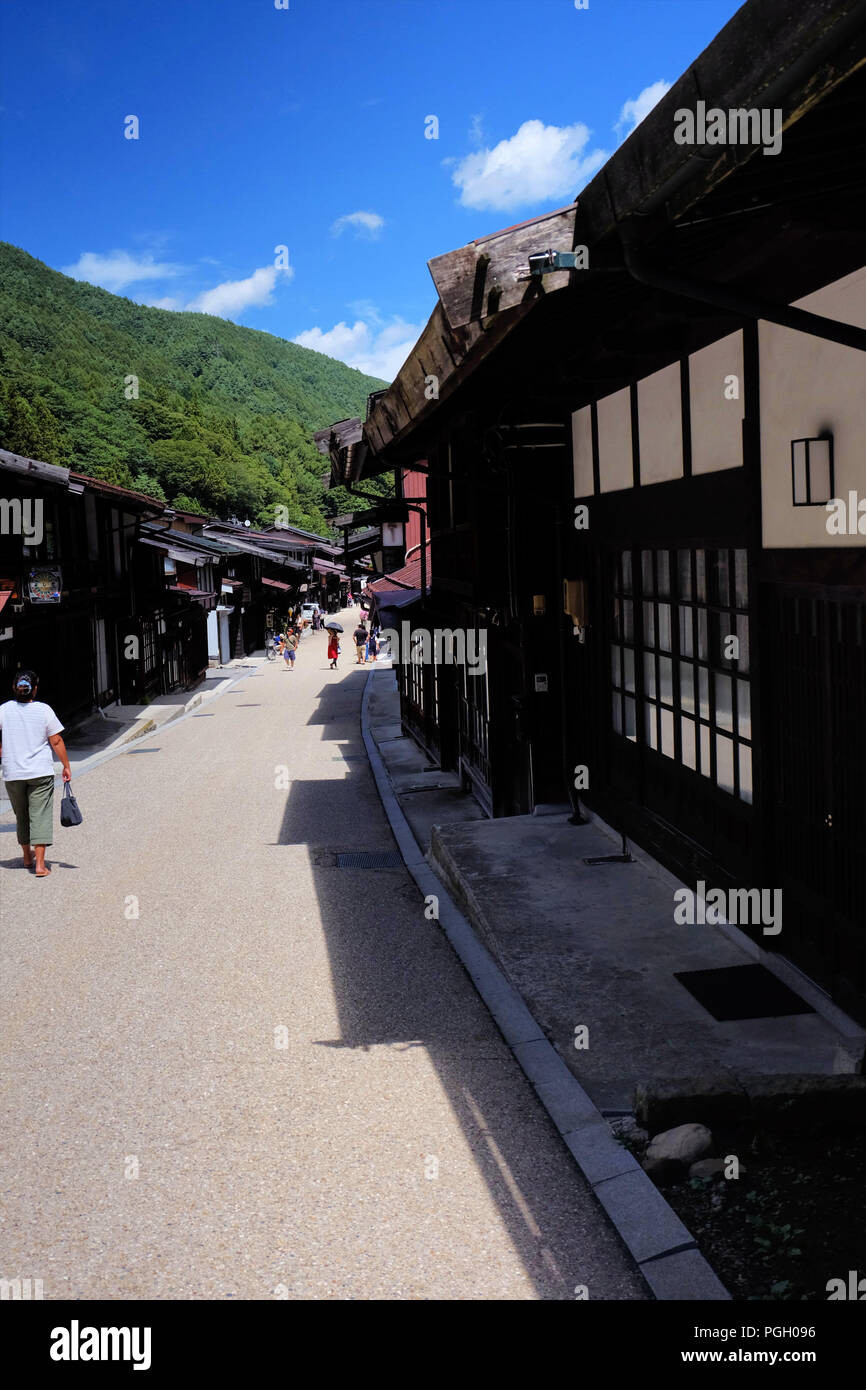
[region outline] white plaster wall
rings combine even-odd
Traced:
[[[600,489],[601,493],[633,487],[633,468],[630,393],[627,387],[597,402],[598,421]]]
[[[592,452],[591,408],[587,406],[573,413],[572,424],[574,497],[579,498],[593,494],[594,490]]]
[[[675,363],[638,382],[640,480],[642,485],[682,478],[683,473],[681,395],[679,363]]]
[[[742,465],[742,422],[745,410],[742,332],[736,332],[691,355],[689,360],[692,472],[695,476]],[[726,389],[730,392],[737,390],[739,398],[727,398]],[[729,377],[736,377],[736,383],[729,383]]]
[[[761,321],[759,327],[760,357],[763,542],[767,548],[794,547],[812,548],[866,546],[866,535],[829,535],[825,526],[829,515],[823,506],[793,507],[791,479],[791,441],[796,438],[813,437],[829,431],[834,439],[835,495],[846,500],[851,489],[866,499],[866,353]],[[798,307],[860,327],[866,327],[866,267],[796,302]]]

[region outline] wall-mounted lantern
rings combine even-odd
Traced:
[[[581,642],[585,642],[585,636],[588,625],[588,601],[586,581],[563,579],[563,610],[572,620],[575,634]]]
[[[791,444],[793,505],[797,506],[824,505],[834,497],[833,436],[824,436],[793,440]]]
[[[546,596],[542,594],[533,595],[533,615],[536,617],[543,617],[546,613]]]
[[[382,522],[382,546],[390,548],[405,549],[404,530],[404,526],[402,522]]]

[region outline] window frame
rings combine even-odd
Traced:
[[[707,780],[719,791],[748,806],[754,801],[750,639],[750,565],[745,545],[637,546],[618,549],[613,556],[609,670],[611,695],[608,706],[613,733]],[[724,655],[725,642],[734,635],[738,640],[738,657]],[[629,688],[626,655],[630,651],[634,680]],[[633,733],[629,731],[628,701],[633,700]],[[625,615],[632,614],[631,636]]]

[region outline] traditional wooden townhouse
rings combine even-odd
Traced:
[[[340,548],[329,539],[283,523],[259,531],[237,523],[209,520],[199,533],[213,540],[235,547],[241,558],[237,566],[229,566],[225,586],[236,586],[232,631],[236,655],[248,654],[263,645],[266,628],[284,619],[289,609],[307,601],[317,601],[328,611],[336,611],[344,600],[348,579],[340,557]]]
[[[405,503],[401,483],[401,473],[397,474],[393,498],[370,495],[356,490],[360,461],[366,448],[362,420],[353,416],[315,433],[314,439],[321,453],[329,457],[332,471],[323,479],[333,487],[344,487],[358,496],[358,510],[334,518],[332,525],[342,533],[343,540],[340,558],[345,574],[347,590],[357,596],[366,583],[378,576],[391,573],[405,563],[410,533],[421,523]],[[385,393],[380,391],[368,396],[368,408]]]
[[[132,667],[127,640],[141,606],[135,542],[142,522],[160,516],[165,508],[148,497],[70,471],[0,450],[0,625],[0,688],[6,688],[17,668],[30,665],[40,673],[43,694],[68,725],[125,696]]]
[[[142,675],[159,689],[160,682],[169,689],[188,686],[203,675],[208,666],[231,660],[235,644],[229,621],[235,607],[231,600],[237,581],[231,578],[237,558],[243,553],[236,547],[195,534],[195,525],[187,515],[175,515],[161,525],[145,524],[142,528],[141,547],[159,553],[163,573],[155,578],[155,601],[142,621],[142,647],[149,653]],[[161,581],[162,589],[161,607],[156,606]],[[142,592],[148,581],[142,576]]]
[[[852,1014],[866,1021],[866,919],[859,870],[866,828],[866,258],[861,208],[866,177],[866,7],[852,0],[749,0],[571,205],[432,260],[438,302],[419,342],[390,389],[374,400],[348,466],[356,483],[386,470],[425,469],[432,554],[431,592],[411,609],[417,644],[430,632],[436,716],[442,764],[459,769],[492,815],[518,814],[570,799],[579,855],[581,806],[595,811],[693,885],[781,888],[785,930],[760,942],[782,952]],[[471,632],[486,634],[484,671],[454,657]]]

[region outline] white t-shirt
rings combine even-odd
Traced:
[[[2,762],[0,773],[5,781],[30,779],[54,774],[54,757],[48,738],[63,731],[63,726],[50,706],[37,700],[24,703],[8,701],[0,705],[0,740],[2,744]]]

